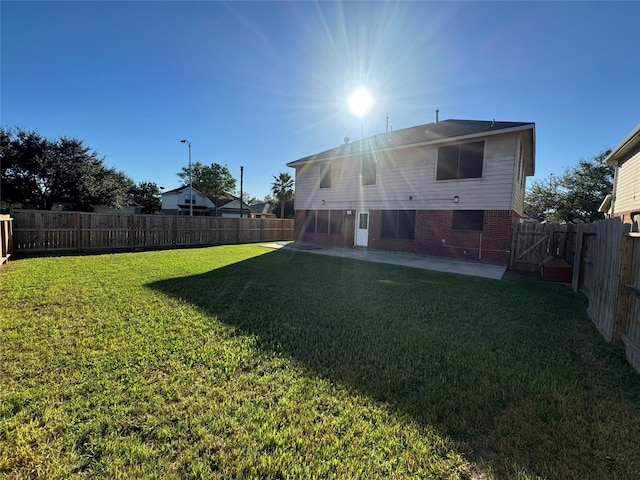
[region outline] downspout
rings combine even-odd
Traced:
[[[477,259],[481,260],[482,258],[481,254],[482,250],[482,232],[480,232],[479,235],[479,258]]]

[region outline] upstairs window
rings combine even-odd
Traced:
[[[320,188],[331,188],[331,162],[325,162],[320,165]]]
[[[363,186],[372,185],[376,185],[377,165],[375,158],[371,155],[365,156],[362,160],[361,183]]]
[[[190,204],[190,203],[194,204],[196,203],[196,199],[195,195],[192,199],[191,196],[188,194],[186,194],[185,198],[185,202],[186,204]]]
[[[474,178],[481,178],[483,169],[484,141],[475,142],[455,145],[443,146],[438,149],[437,175],[436,180],[448,180]]]

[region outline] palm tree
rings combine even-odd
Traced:
[[[275,181],[272,184],[271,191],[275,198],[280,202],[281,208],[281,213],[280,218],[284,218],[284,210],[285,202],[293,199],[294,191],[293,189],[294,181],[288,173],[284,172],[280,172],[278,176],[273,176]]]

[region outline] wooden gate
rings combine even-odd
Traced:
[[[538,271],[544,260],[551,256],[558,256],[573,264],[576,226],[572,224],[562,224],[527,222],[514,223],[510,263],[510,268],[519,270]]]

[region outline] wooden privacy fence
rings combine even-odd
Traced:
[[[630,224],[623,224],[620,217],[588,224],[578,224],[576,234],[576,248],[574,261],[572,288],[583,293],[588,299],[588,315],[607,342],[621,343],[624,347],[627,360],[640,373],[640,233],[629,233]]]
[[[113,214],[28,210],[15,210],[14,215],[13,235],[14,254],[29,254],[123,250],[146,249],[223,244],[264,242],[292,240],[294,221],[289,219],[263,219],[149,215]]]
[[[4,264],[12,254],[13,246],[13,220],[10,215],[0,215],[0,265]]]
[[[551,256],[559,257],[572,264],[574,260],[576,224],[561,224],[528,222],[514,223],[511,252],[510,268],[529,271],[539,271],[543,261]]]
[[[623,223],[620,217],[587,224],[545,224],[526,222],[514,224],[510,268],[533,271],[540,271],[543,261],[553,256],[562,258],[573,266],[572,288],[586,295],[588,301],[587,314],[606,341],[623,346],[629,363],[640,373],[640,233],[629,233],[630,225]]]

